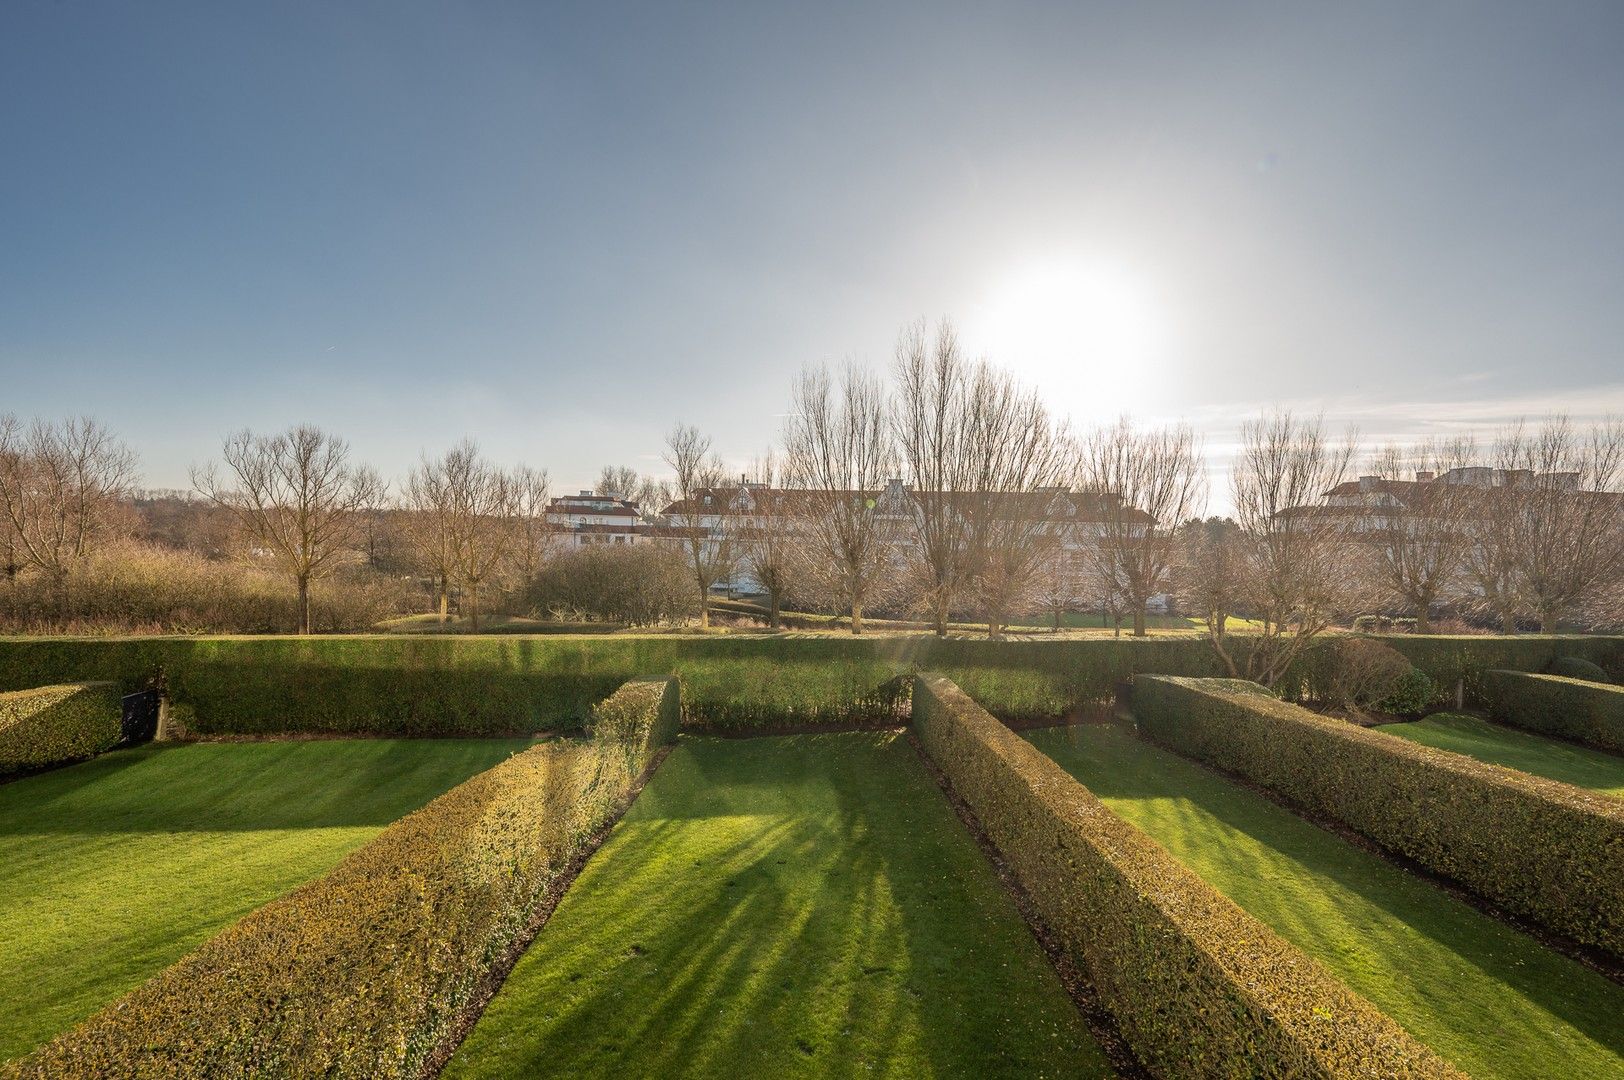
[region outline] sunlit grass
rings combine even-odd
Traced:
[[[685,738],[578,880],[451,1063],[447,1076],[967,1076],[1097,1076],[1109,1073],[1099,1051],[1001,886],[909,746],[893,734],[849,734],[735,741]]]
[[[1486,762],[1613,795],[1624,796],[1624,758],[1505,727],[1465,714],[1439,713],[1418,722],[1383,725],[1379,730],[1429,746],[1460,753]]]
[[[1205,880],[1320,962],[1411,1032],[1478,1079],[1624,1076],[1624,989],[1397,868],[1239,786],[1113,726],[1042,729],[1027,737],[1078,778],[1116,812],[1151,835]]]
[[[526,740],[337,741],[207,744],[116,752],[75,767],[0,786],[0,1060],[18,1056],[113,1000],[254,908],[325,871],[392,821],[530,743]]]

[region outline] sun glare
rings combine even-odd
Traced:
[[[1142,409],[1158,377],[1165,377],[1166,321],[1149,286],[1130,270],[1116,264],[1076,260],[1025,264],[990,288],[988,300],[967,334],[973,347],[1046,391],[1057,409],[1079,416],[1109,416]]]

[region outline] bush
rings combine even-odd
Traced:
[[[1439,684],[1444,693],[1451,693],[1460,682],[1467,704],[1483,704],[1483,674],[1492,668],[1543,672],[1558,656],[1571,655],[1582,656],[1609,669],[1624,661],[1624,637],[1561,635],[1518,635],[1513,637],[1474,635],[1399,635],[1383,639]]]
[[[1313,961],[1197,877],[1159,845],[1114,814],[1042,752],[1016,736],[942,676],[922,675],[915,684],[913,724],[923,745],[976,815],[1068,953],[1080,961],[1131,1047],[1153,1074],[1167,1076],[1458,1077],[1455,1071]]]
[[[109,681],[49,686],[0,694],[0,774],[49,766],[93,756],[115,745],[121,737],[121,707],[119,686]]]
[[[1573,656],[1564,656],[1556,659],[1548,666],[1546,673],[1562,677],[1608,684],[1614,682],[1600,666],[1585,658]]]
[[[1241,776],[1316,814],[1351,827],[1384,847],[1464,884],[1500,905],[1581,942],[1624,958],[1624,875],[1617,872],[1624,847],[1624,801],[1510,770],[1319,716],[1289,703],[1266,701],[1208,680],[1152,676],[1135,679],[1134,708],[1141,731],[1173,750]]]
[[[1398,716],[1420,716],[1427,712],[1442,697],[1439,686],[1425,673],[1411,665],[1390,689],[1386,696],[1374,703],[1378,710]]]
[[[1410,662],[1391,646],[1366,638],[1346,638],[1329,643],[1327,647],[1328,676],[1324,681],[1323,704],[1352,710],[1363,710],[1390,696],[1413,668]]]
[[[679,556],[659,544],[585,546],[572,549],[549,561],[533,581],[527,596],[534,611],[557,618],[578,619],[641,626],[683,619],[697,612],[696,589]]]
[[[0,1072],[7,1077],[229,1076],[417,1077],[445,1042],[493,968],[526,933],[545,895],[623,799],[676,714],[676,684],[664,680],[635,683],[604,704],[617,718],[614,738],[536,746],[465,782],[385,830],[327,875],[259,909],[88,1020]]]
[[[1609,751],[1624,752],[1624,687],[1573,678],[1508,671],[1491,671],[1485,674],[1490,714],[1495,719],[1507,724],[1544,734],[1567,738]]]

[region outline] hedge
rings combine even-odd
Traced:
[[[1212,888],[1142,832],[1118,817],[1046,755],[1011,732],[945,677],[923,674],[915,683],[913,724],[922,744],[975,814],[1064,947],[1086,971],[1129,1045],[1155,1076],[1457,1077],[1461,1075],[1304,954]]]
[[[1519,635],[1510,637],[1474,635],[1400,635],[1380,637],[1449,692],[1460,682],[1467,704],[1484,703],[1484,674],[1491,669],[1543,671],[1560,656],[1579,656],[1605,669],[1619,669],[1624,663],[1624,637],[1584,635]],[[1167,672],[1163,674],[1195,675],[1199,672]]]
[[[626,686],[605,703],[595,740],[540,744],[470,779],[387,828],[327,875],[250,914],[104,1010],[0,1072],[6,1078],[122,1076],[417,1077],[446,1042],[492,970],[525,934],[544,895],[621,802],[657,746],[673,733],[679,705],[674,680],[646,680]]]
[[[1507,724],[1542,734],[1560,736],[1613,752],[1624,752],[1624,687],[1562,676],[1508,671],[1491,671],[1486,674],[1488,705],[1493,718]]]
[[[0,693],[0,775],[59,764],[93,756],[115,745],[121,737],[120,687],[114,682],[82,682]]]
[[[0,689],[105,678],[139,690],[162,668],[172,702],[187,706],[189,726],[199,735],[319,732],[405,736],[490,736],[578,730],[587,724],[591,707],[628,679],[652,673],[682,677],[685,722],[723,729],[900,723],[914,673],[942,671],[983,704],[1011,720],[1053,720],[1109,706],[1116,686],[1138,672],[1212,677],[1223,674],[1215,653],[1203,636],[1035,641],[938,640],[928,635],[847,637],[618,635],[584,636],[371,635],[331,637],[0,638]],[[1555,653],[1573,654],[1586,638],[1404,638],[1385,638],[1436,680],[1452,687],[1458,671],[1487,667],[1542,668]],[[1621,638],[1585,645],[1600,656],[1618,652]]]
[[[1624,954],[1624,801],[1425,746],[1243,691],[1227,681],[1148,676],[1135,679],[1131,704],[1141,731],[1171,749],[1248,779],[1312,813],[1342,823],[1385,847],[1463,884],[1507,909],[1618,958]]]

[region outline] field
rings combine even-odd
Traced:
[[[1624,1076],[1624,989],[1427,884],[1222,777],[1112,726],[1094,725],[1038,730],[1026,736],[1100,797],[1110,809],[1150,835],[1209,883],[1314,958],[1432,1048],[1475,1077]]]
[[[0,785],[0,1002],[0,1061],[19,1055],[83,1018],[192,949],[230,922],[327,869],[392,821],[526,745],[520,740],[329,741],[152,746],[111,753],[88,763]]]
[[[1063,988],[985,860],[906,741],[888,732],[740,740],[684,739],[586,869],[450,1064],[448,1076],[868,1075],[1102,1076],[1110,1071]]]
[[[1383,725],[1380,730],[1425,745],[1459,753],[1487,762],[1597,791],[1624,797],[1624,757],[1546,738],[1463,714],[1439,713],[1418,722]]]

